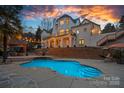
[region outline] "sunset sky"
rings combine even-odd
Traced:
[[[77,18],[81,16],[86,18],[101,25],[102,30],[103,28],[104,27],[106,23],[110,22],[116,24],[122,15],[124,15],[124,6],[117,5],[115,6],[106,6],[108,5],[104,6],[97,6],[79,5],[69,6],[67,5],[63,6],[65,5],[58,6],[60,5],[41,5],[39,6],[24,6],[24,8],[21,13],[23,14],[22,21],[23,25],[26,26],[30,27],[31,25],[33,28],[37,28],[40,24],[41,26],[41,20],[42,22],[43,18],[56,18],[64,14],[68,14],[74,18]]]

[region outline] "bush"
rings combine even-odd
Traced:
[[[119,65],[120,64],[124,63],[123,61],[124,55],[124,51],[118,50],[116,50],[113,55],[113,57],[116,61]]]
[[[113,58],[118,59],[122,58],[121,57],[121,51],[120,50],[116,50],[113,54]]]
[[[4,55],[3,54],[3,51],[0,47],[0,56]]]

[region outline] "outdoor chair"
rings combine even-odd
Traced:
[[[104,62],[113,62],[114,60],[111,54],[109,52],[106,57],[105,55]]]

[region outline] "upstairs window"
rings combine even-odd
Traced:
[[[69,33],[69,29],[66,29],[66,34],[68,34]]]
[[[60,25],[63,25],[64,24],[64,20],[60,20]]]
[[[65,34],[64,33],[64,29],[61,29],[59,33],[61,35]]]
[[[92,28],[92,35],[98,35],[100,31],[99,30],[94,28],[93,30]]]
[[[66,20],[66,24],[69,24],[69,18],[67,16]]]

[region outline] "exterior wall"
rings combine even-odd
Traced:
[[[86,22],[86,23],[76,27],[72,28],[73,32],[76,33],[77,36],[76,41],[76,45],[77,47],[81,47],[80,43],[79,45],[79,40],[82,39],[84,40],[84,46],[96,46],[96,43],[97,41],[100,37],[98,37],[99,34],[94,35],[93,36],[92,31],[95,27],[96,30],[100,31],[100,26],[94,25],[96,24]],[[78,30],[79,33],[77,33]],[[96,39],[97,37],[98,39]]]
[[[57,22],[56,22],[53,27],[52,35],[55,36],[57,35],[58,30],[58,26]]]
[[[42,40],[50,36],[50,33],[48,33],[45,31],[43,31],[41,35],[41,38]]]
[[[115,32],[111,32],[111,33],[100,34],[95,36],[95,35],[91,37],[92,42],[90,42],[90,46],[97,46],[97,42],[101,39],[110,34],[115,34]]]
[[[75,24],[71,18],[70,17],[62,17],[64,18],[60,18],[56,23],[56,24],[53,29],[54,31],[53,35],[54,34],[55,35],[59,35],[60,30],[62,30],[62,28],[65,32],[66,34],[66,29],[69,29],[70,32],[71,28],[71,27],[75,25]],[[64,24],[62,26],[60,23],[61,20],[65,21],[64,22]],[[66,19],[68,18],[69,20],[69,24],[66,24]]]
[[[85,18],[81,24],[79,24],[79,20],[77,21],[78,23],[75,23],[73,19],[70,18],[72,17],[64,16],[66,17],[59,18],[56,22],[53,27],[52,38],[50,38],[44,41],[45,44],[43,45],[46,47],[67,47],[67,43],[69,43],[68,47],[69,46],[70,47],[74,47],[74,46],[78,47],[89,46],[97,46],[97,44],[98,40],[99,40],[108,34],[110,33],[104,34],[100,34],[101,29],[100,26],[86,19]],[[69,33],[68,34],[66,33],[65,32],[63,37],[63,35],[60,35],[60,31],[61,29],[65,30],[63,31],[66,32],[66,29],[69,29]],[[48,37],[51,35],[45,32],[42,35],[44,39],[44,37]],[[80,45],[79,43],[80,39],[83,39],[84,41],[84,45]],[[64,22],[64,23],[62,26],[60,23],[61,20],[65,21]],[[66,19],[68,18],[69,20],[69,24],[66,23]],[[72,34],[75,33],[76,35],[76,37],[70,34]],[[78,31],[79,33],[76,32]]]
[[[100,26],[87,20],[83,21],[82,24],[78,25],[79,26],[71,27],[75,25],[71,18],[70,17],[69,24],[68,26],[66,23],[66,17],[61,18],[58,22],[57,20],[57,26],[59,27],[56,27],[56,24],[53,29],[54,31],[53,38],[48,39],[47,42],[49,44],[45,44],[49,46],[48,47],[67,47],[67,45],[66,43],[68,42],[66,39],[65,41],[65,38],[69,38],[69,46],[68,44],[69,47],[74,47],[74,46],[78,47],[89,46],[97,46],[97,41],[103,37],[105,35],[101,35],[98,33],[102,30],[100,30]],[[66,30],[67,29],[71,29],[72,32],[70,32],[70,34],[73,33],[76,33],[76,37],[72,35],[68,35],[64,36],[59,35],[59,32],[62,29]],[[82,38],[84,41],[84,45],[80,45],[79,42]],[[60,25],[60,20],[64,20],[64,24],[62,25]],[[92,31],[94,30],[94,28],[97,33],[93,34]],[[59,46],[58,45],[56,42],[59,42]],[[76,32],[78,31],[79,33]],[[54,42],[56,43],[51,43]],[[58,35],[56,35],[57,33]]]
[[[52,41],[56,42],[57,39],[59,43],[57,46],[57,43],[54,43],[54,46],[55,48],[60,47],[67,47],[67,44],[65,44],[63,39],[66,38],[70,39],[69,40],[69,44],[68,42],[69,47],[74,47],[76,45],[78,47],[84,47],[79,45],[79,41],[80,39],[84,39],[85,40],[85,44],[83,45],[97,47],[97,42],[101,39],[110,34],[114,34],[116,32],[102,34],[96,35],[92,35],[89,31],[85,31],[82,29],[86,27],[84,26],[82,27],[78,27],[73,29],[73,31],[78,31],[76,30],[80,31],[78,35],[77,33],[77,37],[72,36],[71,34],[64,36],[60,36],[48,39],[47,41],[46,39],[44,45],[45,43],[45,49],[47,46],[50,47],[50,42]],[[124,35],[123,37],[116,39],[118,40],[112,41],[107,43],[106,45],[108,45],[116,43],[124,43]],[[90,27],[89,26],[85,26],[89,29]],[[61,46],[58,46],[59,45]]]

